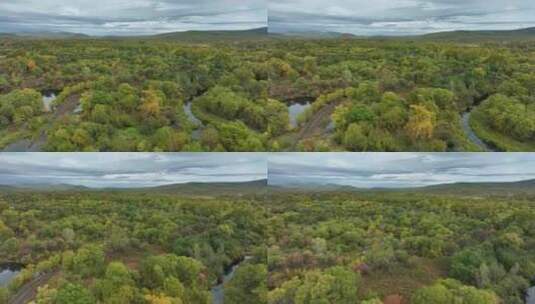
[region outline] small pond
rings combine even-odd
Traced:
[[[23,265],[15,263],[0,263],[0,287],[4,287],[8,285],[11,280],[17,275],[20,273],[23,268]]]
[[[300,98],[298,99],[288,100],[286,103],[288,104],[288,108],[290,121],[290,125],[294,128],[297,127],[298,122],[297,121],[298,118],[300,114],[307,110],[311,105],[314,100],[313,98]]]
[[[50,112],[51,110],[51,104],[57,97],[58,93],[59,92],[50,90],[48,91],[43,91],[42,93],[41,91],[43,104],[46,112]]]

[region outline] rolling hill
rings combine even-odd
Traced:
[[[514,41],[535,40],[535,26],[530,28],[527,28],[515,30],[505,30],[483,31],[460,31],[440,32],[418,36],[419,39],[435,41],[449,41],[464,42],[487,41]]]
[[[484,196],[493,195],[500,196],[523,195],[535,195],[535,180],[523,180],[525,181],[511,182],[481,183],[463,183],[443,184],[423,187],[411,188],[362,188],[340,185],[328,184],[324,185],[310,184],[296,184],[280,186],[281,185],[270,185],[271,191],[286,192],[354,192],[364,193],[367,192],[371,193],[386,192],[415,193],[455,194],[462,195],[471,195]]]
[[[147,36],[131,37],[137,39],[145,38],[148,39],[175,40],[182,41],[199,42],[208,41],[247,40],[262,39],[267,38],[268,31],[267,27],[259,28],[247,30],[225,31],[196,31],[174,32],[155,35]]]
[[[276,34],[269,34],[273,37],[294,37],[308,39],[359,39],[363,40],[414,41],[430,41],[435,42],[444,41],[470,43],[477,42],[527,41],[535,40],[535,27],[531,27],[514,30],[499,30],[477,31],[452,31],[438,32],[421,35],[399,36],[359,36],[348,33],[326,32],[291,32]]]
[[[195,42],[218,41],[226,41],[230,40],[237,41],[263,39],[268,37],[268,33],[267,26],[263,28],[260,28],[245,30],[211,31],[195,31],[173,32],[153,35],[133,36],[91,36],[77,33],[59,32],[39,32],[17,33],[0,33],[0,38],[34,39],[97,39],[120,40],[165,40],[180,41]]]
[[[98,192],[132,192],[159,193],[189,195],[201,195],[212,196],[227,195],[231,196],[236,195],[240,196],[243,195],[264,194],[267,188],[267,180],[254,180],[256,181],[240,182],[206,183],[194,183],[174,184],[154,187],[140,188],[91,188],[80,186],[63,184],[47,185],[36,184],[32,185],[24,185],[16,186],[0,185],[0,192],[29,192],[33,191],[40,192],[79,192],[83,191]]]
[[[523,180],[525,181],[513,182],[478,183],[464,183],[446,184],[426,187],[417,189],[421,191],[436,193],[445,193],[471,195],[499,195],[504,196],[520,194],[527,194],[531,195],[535,194],[535,180]]]
[[[193,195],[206,195],[210,196],[219,195],[240,195],[263,194],[267,188],[267,180],[259,180],[244,182],[233,182],[211,183],[195,183],[175,184],[142,189],[144,191],[149,191],[163,193]],[[134,189],[133,191],[138,191]]]

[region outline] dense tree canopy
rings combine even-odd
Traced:
[[[534,125],[535,59],[533,43],[518,42],[506,44],[475,42],[468,44],[447,42],[341,39],[266,39],[259,41],[238,41],[234,43],[208,42],[204,44],[158,40],[55,40],[1,39],[0,44],[0,127],[0,148],[26,139],[38,144],[41,149],[53,151],[275,151],[283,150],[419,151],[471,151],[484,149],[470,138],[470,130],[495,150],[535,151]],[[51,112],[44,113],[37,94],[51,91],[58,94]],[[303,113],[293,113],[290,108],[298,101],[312,102]],[[462,124],[462,116],[471,111],[470,124]],[[289,114],[300,123],[290,127]]]
[[[247,255],[253,255],[254,259],[244,263],[232,284],[228,286],[230,298],[234,297],[239,304],[240,297],[265,300],[266,294],[266,270],[263,261],[263,241],[266,233],[264,209],[256,202],[238,198],[205,199],[156,195],[69,192],[65,193],[19,193],[0,195],[0,261],[16,261],[26,265],[23,271],[4,288],[0,288],[0,303],[4,304],[8,296],[16,293],[23,285],[39,275],[47,273],[51,276],[46,285],[41,287],[38,293],[36,304],[89,303],[212,303],[211,289],[223,275],[229,266]],[[250,295],[241,296],[246,290]]]
[[[0,288],[0,300],[8,298],[38,275],[50,275],[47,284],[40,287],[35,303],[212,303],[213,289],[233,269],[230,279],[221,286],[225,303],[311,304],[316,303],[411,303],[522,304],[535,272],[535,206],[530,195],[474,197],[448,194],[379,192],[346,193],[342,192],[314,193],[274,191],[267,195],[225,196],[212,198],[169,194],[117,192],[10,192],[0,195],[0,260],[21,262],[26,267],[4,288]]]
[[[535,218],[535,209],[532,198],[470,198],[457,196],[426,194],[349,194],[339,193],[317,194],[286,194],[273,195],[269,204],[270,224],[272,233],[268,242],[269,303],[442,303],[446,304],[459,303],[524,303],[524,295],[535,272],[534,238],[535,227],[531,218]]]

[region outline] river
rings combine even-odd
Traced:
[[[470,119],[472,111],[468,111],[470,112],[465,112],[462,116],[462,128],[466,135],[469,140],[476,145],[482,150],[486,152],[489,152],[494,150],[490,147],[482,140],[477,136],[473,130],[470,125]]]
[[[526,304],[535,304],[535,286],[534,286],[527,290],[526,297]]]
[[[19,274],[23,267],[21,264],[13,263],[4,263],[0,264],[0,287],[6,287],[9,283],[15,276]]]
[[[470,121],[471,115],[476,108],[483,102],[488,99],[491,94],[487,93],[482,94],[482,95],[474,97],[471,106],[467,110],[467,111],[462,114],[462,118],[461,122],[462,128],[468,139],[482,150],[486,152],[497,152],[493,148],[488,145],[476,135],[470,125]]]
[[[226,271],[219,284],[215,285],[212,289],[213,300],[212,304],[223,304],[224,302],[224,285],[228,282],[234,277],[235,273],[240,266],[245,262],[253,258],[250,256],[245,256],[245,257],[236,263],[234,264]]]
[[[190,101],[183,105],[183,107],[184,111],[190,122],[194,124],[197,128],[198,129],[193,130],[192,133],[192,138],[197,140],[200,139],[202,130],[204,127],[204,125],[201,120],[196,117],[192,111],[192,102]]]

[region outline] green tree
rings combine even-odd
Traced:
[[[268,275],[266,266],[260,264],[256,265],[252,264],[248,264],[238,268],[234,277],[224,288],[225,292],[225,303],[235,304],[244,303],[267,303],[267,281]]]
[[[90,304],[97,303],[93,297],[87,289],[80,285],[71,283],[68,283],[59,288],[56,296],[55,303],[60,304]]]

